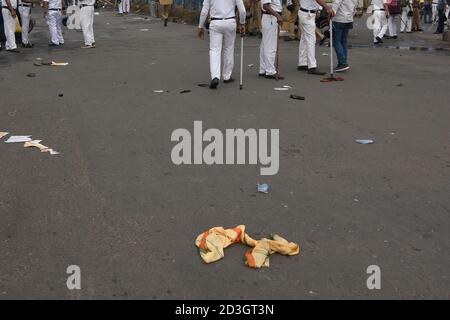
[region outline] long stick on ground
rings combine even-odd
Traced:
[[[244,89],[243,88],[243,55],[244,49],[243,51],[244,41],[244,34],[241,34],[240,54],[240,90]]]

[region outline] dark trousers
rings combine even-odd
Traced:
[[[444,29],[444,23],[446,19],[445,16],[445,11],[443,8],[442,10],[438,10],[438,17],[439,17],[437,30],[435,31],[438,33],[443,33]]]
[[[432,22],[432,9],[431,5],[427,4],[425,5],[424,6],[424,24],[431,24]]]
[[[347,57],[348,45],[347,41],[349,30],[353,27],[353,23],[347,23],[333,22],[333,44],[337,57],[338,61],[338,65],[343,65],[347,64]]]

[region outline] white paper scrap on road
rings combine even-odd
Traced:
[[[162,90],[153,90],[154,93],[163,93],[166,91]]]
[[[9,132],[0,132],[0,139],[9,134]]]
[[[286,91],[290,89],[291,88],[285,87],[276,87],[278,88],[274,88],[274,90],[279,91]]]
[[[56,62],[52,61],[51,64],[51,66],[66,66],[70,63],[64,62]]]
[[[370,139],[357,139],[356,141],[357,143],[366,145],[367,144],[373,144],[374,142],[374,140]]]
[[[43,140],[31,140],[33,141],[25,142],[24,145],[25,148],[30,147],[35,147],[41,150],[41,151],[49,149],[47,146],[43,145],[40,142]]]
[[[44,149],[46,150],[41,150],[41,152],[48,152],[52,155],[58,155],[61,153],[56,151],[55,151],[52,149]]]
[[[30,135],[28,136],[10,136],[8,140],[5,141],[5,143],[15,143],[28,142],[32,140]]]

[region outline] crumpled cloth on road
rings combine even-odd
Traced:
[[[279,253],[285,255],[296,255],[300,253],[300,248],[298,244],[290,242],[278,235],[271,235],[270,239],[265,238],[258,240],[251,238],[245,231],[245,225],[240,225],[234,228],[226,229],[222,227],[214,227],[199,235],[195,240],[195,244],[199,249],[201,258],[207,263],[211,263],[219,260],[224,257],[224,249],[234,243],[241,243],[253,247],[245,253],[246,265],[251,268],[269,267],[269,256],[273,253]]]

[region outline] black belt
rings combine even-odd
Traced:
[[[2,6],[3,9],[8,9],[9,11],[9,7],[6,6]],[[13,9],[14,9],[14,8],[13,7]]]
[[[231,17],[225,18],[217,18],[213,17],[210,19],[211,21],[216,20],[224,20],[235,19],[235,16]]]
[[[374,9],[375,11],[379,10],[377,11],[385,11],[385,9]]]
[[[47,10],[54,11],[62,11],[62,9],[54,8],[49,9]]]
[[[33,5],[29,4],[19,4],[19,6],[26,7],[30,7]]]
[[[300,8],[300,12],[301,11],[309,13],[315,13],[318,11],[316,10],[309,10],[302,8]]]
[[[79,6],[82,7],[92,6],[94,5],[82,4]]]
[[[268,12],[262,11],[262,14],[273,15],[269,12]],[[275,12],[278,13],[280,15],[282,15],[282,12]]]

